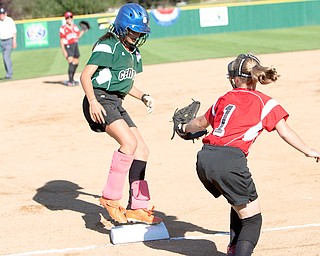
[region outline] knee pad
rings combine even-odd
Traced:
[[[122,198],[122,194],[125,180],[127,174],[129,170],[133,160],[133,156],[127,155],[124,154],[118,151],[115,151],[113,155],[108,177],[107,182],[105,185],[102,193],[105,198],[114,200],[118,200]]]
[[[137,180],[131,183],[131,209],[144,209],[148,208],[148,203],[150,199],[150,197],[149,190],[147,181],[143,180]]]
[[[238,241],[247,241],[251,242],[255,247],[259,239],[262,223],[262,217],[261,213],[260,213],[248,218],[242,219],[242,228],[239,236]]]

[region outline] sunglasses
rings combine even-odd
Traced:
[[[70,19],[71,18],[72,20],[73,16],[70,16],[65,19]]]

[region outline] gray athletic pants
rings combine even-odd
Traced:
[[[10,39],[1,40],[1,44],[3,59],[3,61],[6,73],[5,77],[7,78],[11,78],[13,74],[12,65],[11,54],[12,50],[13,38],[8,38]]]

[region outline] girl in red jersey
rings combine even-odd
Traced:
[[[66,22],[65,24],[61,26],[59,31],[60,37],[60,46],[62,50],[63,55],[66,59],[68,63],[68,76],[69,80],[66,83],[67,86],[74,86],[80,84],[76,81],[74,81],[74,76],[78,66],[79,62],[80,53],[78,45],[78,41],[86,31],[85,30],[81,30],[73,22],[73,13],[68,11],[64,15]]]
[[[231,206],[230,221],[230,242],[228,249],[227,256],[250,256],[259,239],[262,222],[261,210],[254,182],[247,164],[247,157],[250,147],[264,129],[270,132],[276,130],[281,138],[293,147],[308,157],[314,157],[318,163],[320,156],[319,151],[309,148],[302,140],[288,125],[286,121],[289,115],[274,99],[256,90],[257,83],[268,84],[276,81],[279,76],[275,68],[263,67],[257,57],[249,54],[241,54],[228,65],[228,76],[233,89],[218,99],[205,114],[194,119],[181,127],[184,132],[195,132],[203,130],[211,125],[213,131],[203,139],[203,148],[198,152],[196,166],[198,177],[208,191],[216,198],[223,195]]]

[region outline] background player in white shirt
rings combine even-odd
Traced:
[[[5,79],[11,79],[13,74],[13,70],[11,56],[12,49],[14,49],[17,47],[16,38],[17,31],[16,26],[14,21],[11,17],[7,16],[7,14],[6,10],[2,7],[0,9],[0,39],[2,51],[3,60],[6,73],[5,75]]]

